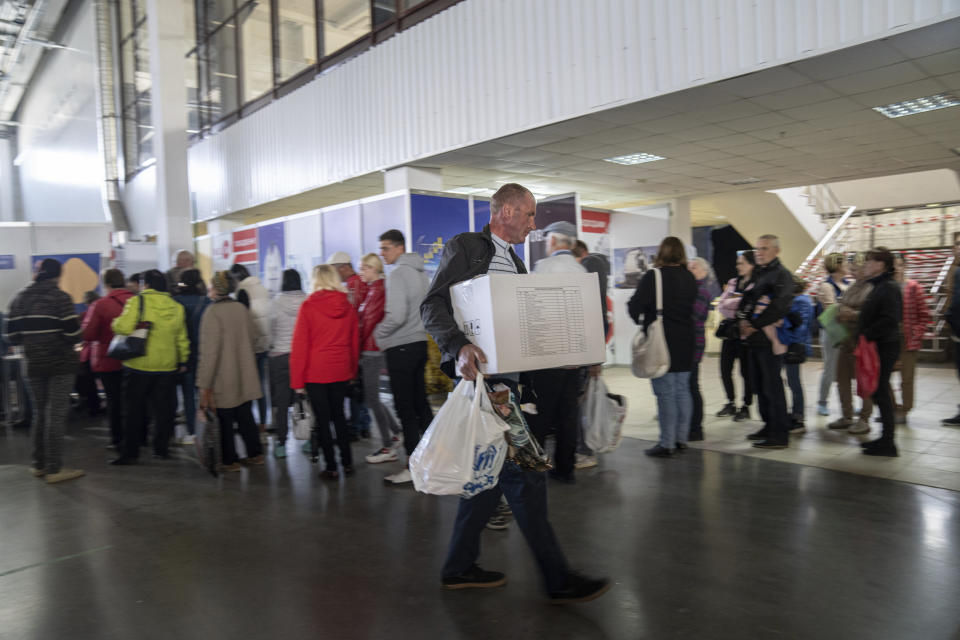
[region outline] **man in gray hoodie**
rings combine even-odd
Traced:
[[[409,458],[419,442],[421,434],[427,429],[434,416],[427,400],[424,372],[427,358],[427,336],[420,317],[420,305],[429,287],[429,279],[424,270],[423,260],[417,253],[405,253],[405,238],[399,230],[391,229],[380,236],[380,253],[386,264],[395,266],[387,276],[385,316],[373,333],[378,346],[385,353],[395,407],[403,428],[405,450]],[[386,477],[384,481],[394,484],[402,484],[412,481],[409,469],[405,468],[399,472]]]

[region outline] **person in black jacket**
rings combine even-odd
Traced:
[[[947,280],[948,298],[947,310],[944,317],[951,330],[951,337],[955,354],[955,362],[958,375],[960,377],[960,232],[955,232],[953,240],[954,261]],[[956,415],[950,418],[946,418],[941,421],[941,425],[955,427],[960,426],[960,410]]]
[[[654,264],[661,273],[662,304],[664,331],[670,358],[670,370],[663,376],[650,380],[657,399],[658,416],[661,442],[645,451],[649,457],[671,457],[676,450],[686,450],[690,430],[693,405],[690,387],[690,380],[695,358],[695,322],[693,313],[694,303],[698,293],[698,286],[694,275],[688,270],[685,249],[680,239],[669,235],[661,242]],[[657,317],[655,271],[651,269],[644,274],[628,304],[628,311],[632,319],[646,330]]]
[[[756,263],[753,288],[745,292],[737,313],[741,337],[748,349],[753,390],[757,394],[759,410],[765,426],[760,430],[747,436],[749,440],[755,440],[753,447],[768,449],[781,449],[788,447],[790,425],[783,382],[781,375],[782,355],[774,352],[774,346],[768,336],[774,330],[773,326],[787,314],[792,303],[794,286],[792,274],[780,262],[778,256],[780,249],[778,236],[768,234],[759,237],[754,252]]]
[[[860,312],[859,319],[859,335],[876,344],[880,362],[879,378],[876,390],[872,396],[874,403],[879,407],[882,424],[882,434],[880,438],[862,444],[864,455],[896,457],[898,453],[894,440],[895,424],[895,412],[889,384],[890,377],[901,350],[900,324],[902,316],[902,296],[900,286],[893,280],[894,260],[892,253],[884,247],[878,247],[868,252],[863,268],[865,275],[873,287]]]
[[[442,570],[442,587],[448,589],[499,587],[507,582],[504,573],[480,569],[476,564],[480,548],[480,535],[503,496],[507,498],[541,571],[548,596],[555,603],[563,603],[592,600],[611,588],[609,580],[588,578],[570,570],[547,517],[546,473],[520,465],[527,462],[514,457],[505,461],[496,486],[468,499],[461,498],[447,557]],[[452,285],[485,273],[526,274],[526,268],[510,246],[522,242],[535,227],[536,202],[531,192],[520,184],[510,183],[501,187],[492,197],[490,224],[478,233],[460,233],[445,245],[438,269],[420,308],[423,325],[442,351],[441,369],[450,377],[461,376],[467,380],[475,380],[480,363],[487,362],[483,351],[469,341],[455,321],[449,290]],[[519,404],[519,375],[501,374],[484,378],[487,385],[503,384]]]

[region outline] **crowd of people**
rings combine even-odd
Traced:
[[[32,473],[52,483],[79,478],[84,472],[63,465],[62,443],[70,390],[75,388],[92,415],[100,410],[98,386],[104,391],[114,466],[136,465],[145,446],[157,460],[170,458],[178,406],[185,424],[180,444],[194,443],[200,417],[219,426],[221,467],[225,473],[264,464],[273,431],[272,455],[286,458],[291,409],[298,397],[310,406],[314,425],[302,451],[321,467],[320,477],[332,480],[355,473],[353,442],[370,435],[371,416],[377,427],[376,448],[363,458],[370,465],[409,459],[433,418],[425,383],[429,339],[439,347],[442,371],[452,378],[474,380],[485,357],[454,322],[450,286],[485,273],[524,274],[527,268],[511,248],[535,228],[535,199],[526,188],[510,183],[493,195],[490,224],[480,232],[459,234],[447,243],[432,281],[398,229],[382,233],[379,253],[363,255],[356,273],[351,256],[339,251],[313,270],[307,292],[296,269],[283,271],[280,291],[274,296],[240,263],[204,282],[190,252],[180,251],[167,274],[155,269],[127,276],[115,268],[102,272],[102,296],[90,293],[82,316],[58,285],[62,265],[51,258],[38,263],[34,281],[11,302],[4,334],[11,344],[23,346],[34,414]],[[869,433],[873,405],[880,410],[880,437],[862,442],[864,455],[898,456],[894,432],[913,408],[917,354],[931,319],[922,286],[904,277],[904,258],[880,246],[852,257],[832,253],[823,260],[827,276],[812,297],[807,284],[781,265],[779,238],[762,234],[753,249],[737,252],[737,275],[721,287],[708,260],[688,257],[682,240],[673,236],[662,239],[653,266],[640,280],[627,308],[632,319],[646,328],[661,317],[670,361],[668,372],[652,380],[661,438],[645,454],[667,459],[705,438],[701,373],[709,309],[714,302],[721,319],[715,335],[721,339],[720,374],[727,402],[715,415],[738,421],[750,420],[754,397],[763,427],[747,436],[760,449],[786,449],[791,435],[805,432],[806,409],[801,373],[818,330],[823,363],[816,413],[829,416],[829,392],[836,382],[841,415],[827,427],[857,435]],[[504,583],[504,575],[477,567],[481,529],[503,529],[515,518],[535,554],[549,595],[555,601],[579,601],[600,595],[610,584],[569,570],[546,516],[545,476],[567,484],[576,482],[575,471],[597,464],[595,455],[584,445],[578,406],[590,377],[602,374],[597,365],[492,375],[484,380],[509,418],[510,453],[495,489],[462,499],[442,577],[445,588],[494,587]],[[604,332],[609,330],[604,299],[610,261],[589,252],[571,223],[557,222],[545,228],[549,256],[537,262],[534,273],[599,273]],[[960,280],[954,268],[946,284],[952,294],[944,316],[953,330],[960,370]],[[864,394],[859,416],[854,415],[852,380],[871,377],[876,389]],[[388,373],[395,413],[380,397],[382,371]],[[412,482],[407,465],[384,478],[390,485]],[[901,371],[901,399],[897,403],[889,382],[893,370]],[[733,372],[737,362],[743,387],[739,402]],[[960,427],[960,414],[942,422]],[[960,261],[960,233],[953,248]],[[553,435],[553,455],[544,453]]]

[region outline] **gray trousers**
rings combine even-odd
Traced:
[[[822,405],[826,405],[828,401],[830,389],[836,379],[837,363],[839,348],[832,345],[831,341],[825,330],[821,330],[820,335],[820,342],[822,349],[822,358],[823,366],[820,383],[818,403]]]
[[[34,449],[34,468],[46,471],[47,475],[59,472],[62,467],[62,448],[70,395],[75,379],[75,375],[53,375],[51,376],[29,376],[29,382],[33,395],[33,418],[32,433]]]
[[[270,392],[273,414],[273,424],[278,444],[284,445],[288,436],[288,408],[292,405],[293,395],[290,385],[289,353],[269,357],[269,374]]]
[[[383,447],[387,448],[391,447],[393,435],[400,432],[400,428],[390,410],[380,401],[379,388],[380,371],[385,367],[385,355],[381,352],[364,352],[360,361],[362,372],[365,404],[372,411],[383,441]]]

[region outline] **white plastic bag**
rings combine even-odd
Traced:
[[[503,433],[511,427],[497,415],[484,386],[481,388],[479,412],[470,416],[476,423],[474,454],[471,479],[462,486],[461,497],[469,498],[496,486],[507,452],[507,444]]]
[[[300,440],[310,440],[313,424],[313,418],[306,397],[298,394],[295,398],[293,405],[293,412],[292,431],[295,439]]]
[[[622,437],[622,427],[626,414],[626,400],[621,396],[609,393],[602,377],[597,376],[590,379],[583,405],[581,416],[585,444],[595,453],[604,453],[612,451],[618,446]]]

